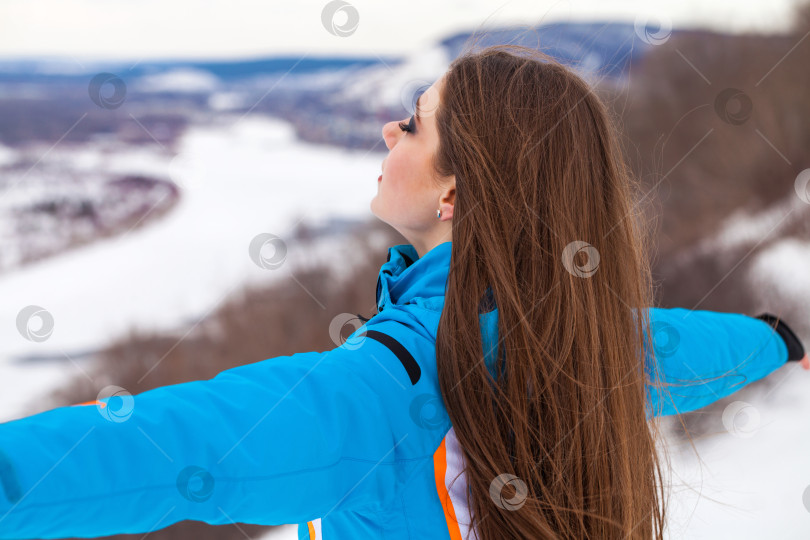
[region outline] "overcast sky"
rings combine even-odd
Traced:
[[[0,0],[0,57],[47,56],[71,56],[75,58],[239,58],[283,53],[323,55],[401,55],[417,50],[452,32],[473,29],[481,25],[522,24],[529,25],[562,20],[624,20],[632,22],[638,18],[665,19],[675,27],[702,27],[734,32],[749,30],[776,32],[787,28],[795,0],[675,0],[653,1],[617,0],[571,0],[567,1],[515,0],[504,2],[500,0],[352,0],[332,18],[340,29],[355,12],[358,25],[344,36],[329,32],[321,20],[327,0]]]

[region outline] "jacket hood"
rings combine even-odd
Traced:
[[[420,258],[412,244],[399,244],[389,248],[387,261],[381,266],[378,278],[376,298],[378,313],[386,309],[390,310],[395,307],[401,311],[410,311],[407,305],[415,306],[435,313],[435,316],[425,317],[422,310],[421,322],[435,341],[439,317],[443,308],[452,250],[452,241],[439,243]],[[493,377],[497,379],[495,363],[498,338],[498,311],[491,289],[487,288],[486,293],[479,304],[479,327],[481,331],[483,355],[486,365]]]
[[[389,247],[387,261],[380,268],[377,286],[377,307],[380,312],[390,304],[398,305],[413,304],[435,311],[441,311],[443,306],[452,249],[452,241],[437,244],[420,258],[412,244],[401,244]]]

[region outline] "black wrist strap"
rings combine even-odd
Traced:
[[[754,317],[763,320],[773,327],[782,338],[787,346],[788,354],[788,361],[797,361],[802,359],[805,354],[805,350],[800,340],[792,330],[785,322],[774,315],[769,313],[763,313]]]

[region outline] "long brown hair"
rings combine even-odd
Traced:
[[[467,51],[450,63],[435,118],[440,141],[434,164],[438,177],[456,175],[450,271],[436,345],[440,389],[464,457],[473,525],[481,540],[510,538],[643,539],[663,536],[665,512],[662,470],[656,447],[659,426],[646,416],[645,383],[659,384],[658,369],[642,370],[642,343],[651,343],[646,308],[654,304],[648,245],[635,202],[640,189],[620,154],[618,133],[608,109],[588,84],[568,68],[538,50],[515,45],[494,45],[477,52]],[[506,368],[493,380],[482,361],[482,342],[478,318],[488,287],[498,310],[497,358]]]

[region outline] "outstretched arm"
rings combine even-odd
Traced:
[[[66,406],[0,424],[0,535],[1,539],[91,537],[123,533],[145,533],[186,519],[218,524],[237,522],[269,525],[301,522],[343,510],[376,509],[389,503],[397,481],[394,460],[403,450],[392,430],[390,406],[381,400],[404,400],[411,387],[407,371],[389,348],[368,337],[350,340],[331,351],[301,353],[273,358],[223,371],[213,378],[160,387],[133,396],[104,398],[97,403]]]
[[[786,342],[781,333],[784,329],[775,327],[765,319],[739,314],[677,308],[649,308],[650,331],[658,367],[665,386],[648,388],[649,406],[648,415],[663,416],[692,411],[706,406],[735,392],[750,383],[764,377],[791,360],[798,360],[805,356],[803,348],[798,340]],[[648,353],[646,366],[649,374],[652,363]]]

